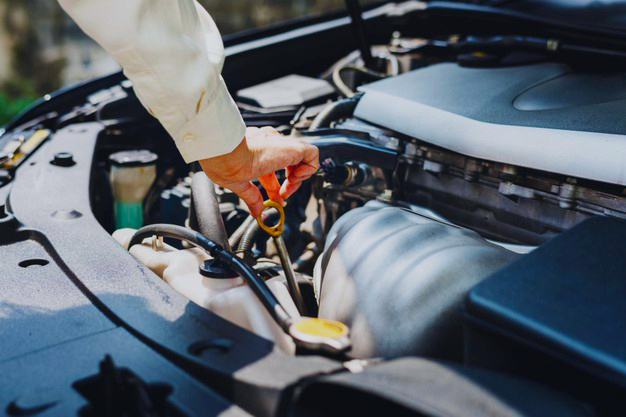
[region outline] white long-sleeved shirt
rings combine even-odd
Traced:
[[[207,11],[194,0],[59,0],[60,4],[82,29],[118,61],[127,77],[132,81],[135,92],[145,108],[156,117],[172,137],[186,163],[228,153],[238,146],[245,134],[245,126],[236,105],[230,96],[220,74],[224,63],[224,49],[220,33]]]

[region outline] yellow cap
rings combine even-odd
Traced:
[[[306,335],[336,339],[347,336],[348,332],[348,327],[340,322],[331,320],[315,318],[305,318],[294,324],[294,329],[300,333]]]

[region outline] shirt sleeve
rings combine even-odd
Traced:
[[[220,33],[207,11],[194,0],[59,0],[60,4],[82,29],[116,59],[130,80],[141,103],[153,116],[157,118],[172,137],[186,162],[191,162],[228,153],[237,147],[245,135],[245,126],[238,109],[230,95],[220,74],[224,63],[224,49]]]

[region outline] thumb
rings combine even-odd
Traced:
[[[229,184],[228,188],[240,197],[248,207],[252,216],[256,218],[263,212],[263,198],[259,189],[251,182],[239,182],[235,183]]]

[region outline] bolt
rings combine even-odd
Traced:
[[[559,202],[559,206],[564,209],[569,209],[573,207],[576,196],[576,185],[571,183],[569,181],[561,185],[559,192],[560,201]]]
[[[379,195],[377,199],[380,201],[385,202],[392,202],[394,199],[394,195],[393,191],[389,189],[385,189],[383,193],[380,195]]]
[[[391,149],[395,149],[395,150],[399,149],[400,144],[400,140],[399,139],[394,137],[390,137],[388,143],[387,141],[386,147]]]
[[[410,159],[415,159],[418,155],[420,151],[418,145],[414,143],[410,142],[408,142],[405,147],[404,156]]]
[[[467,159],[465,164],[464,171],[464,179],[467,181],[472,182],[477,180],[479,175],[482,171],[483,167],[478,161],[471,159]]]
[[[76,164],[77,163],[73,160],[73,156],[72,153],[66,152],[60,152],[55,154],[53,159],[50,164],[61,167],[70,167]]]

